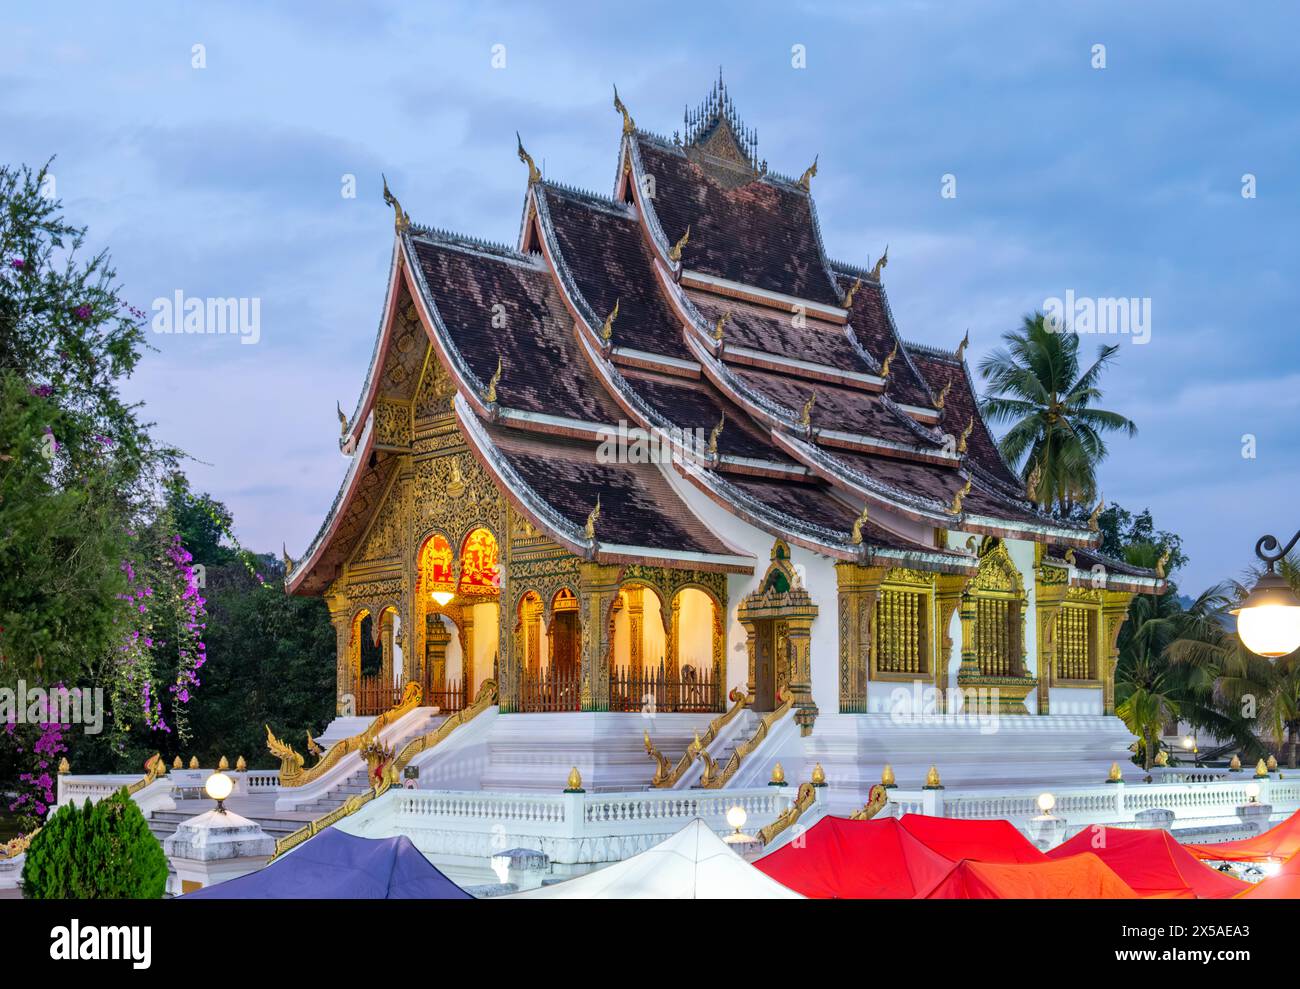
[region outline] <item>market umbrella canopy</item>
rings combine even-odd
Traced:
[[[1189,844],[1184,847],[1197,858],[1210,861],[1285,862],[1300,852],[1300,810],[1290,817],[1264,833],[1250,838],[1216,844]]]
[[[958,864],[925,898],[931,899],[1133,899],[1139,896],[1093,853],[1085,853],[1056,860],[1012,864],[965,861]]]
[[[924,894],[945,876],[956,863],[930,848],[901,826],[899,819],[887,818],[860,821],[826,816],[806,831],[755,863],[756,868],[786,886],[812,898],[910,899]]]
[[[473,899],[433,866],[405,835],[382,839],[360,838],[330,827],[257,872],[195,891],[182,898],[244,899]]]
[[[975,819],[965,820],[907,813],[898,820],[902,828],[929,848],[954,862],[966,859],[984,862],[1007,863],[1030,863],[1043,861],[1044,853],[1032,845],[1016,827],[1005,819]]]
[[[1089,852],[1094,853],[1136,892],[1144,896],[1161,896],[1207,898],[1230,898],[1246,891],[1247,884],[1205,865],[1194,856],[1166,830],[1130,829],[1097,826],[1086,828],[1047,854],[1054,860]]]
[[[537,899],[562,898],[602,899],[654,898],[661,899],[722,899],[800,898],[798,894],[770,879],[740,857],[699,818],[659,844],[633,857],[571,880],[507,897]]]

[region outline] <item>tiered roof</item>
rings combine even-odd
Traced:
[[[827,260],[810,191],[813,166],[797,181],[773,175],[757,157],[756,135],[742,124],[721,80],[698,112],[687,115],[685,138],[669,140],[638,130],[625,110],[615,194],[610,198],[544,181],[521,146],[530,174],[518,249],[413,225],[398,211],[398,237],[385,320],[361,401],[345,429],[343,447],[365,461],[354,474],[379,472],[386,461],[364,445],[375,401],[391,383],[397,307],[417,312],[434,353],[456,384],[455,410],[474,454],[536,526],[562,545],[589,558],[730,570],[750,570],[754,557],[716,537],[685,505],[683,484],[693,486],[731,513],[766,531],[837,559],[887,562],[966,573],[977,565],[972,554],[935,547],[924,526],[1027,538],[1081,551],[1097,541],[1096,533],[1038,512],[982,422],[963,354],[902,342],[881,281],[882,258],[870,270]],[[596,448],[623,421],[669,444],[697,429],[711,438],[707,448],[677,446],[670,463],[601,463]],[[307,593],[325,586],[349,551],[337,535],[341,519],[361,513],[345,489],[289,586]],[[1154,575],[1124,572],[1126,581],[1156,585]]]

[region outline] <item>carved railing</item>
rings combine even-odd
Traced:
[[[790,713],[794,704],[794,696],[788,687],[783,686],[780,693],[781,701],[780,705],[772,711],[762,716],[753,734],[734,749],[726,765],[719,772],[716,760],[711,757],[707,751],[700,751],[699,756],[704,763],[704,768],[700,781],[700,787],[711,789],[721,788],[732,778],[739,769],[744,759],[756,749],[767,737],[772,726]]]
[[[360,734],[339,741],[329,748],[315,765],[307,769],[303,768],[303,757],[285,743],[275,737],[267,726],[268,750],[281,761],[280,774],[280,785],[284,787],[300,787],[315,781],[339,763],[346,755],[364,748],[380,734],[386,727],[420,706],[422,699],[421,686],[415,682],[408,682],[398,705],[381,714]]]
[[[156,753],[145,762],[145,775],[140,779],[124,787],[128,796],[133,796],[166,774],[167,768],[159,753]],[[33,839],[43,829],[39,827],[28,834],[20,836],[0,845],[0,859],[13,859],[27,851]]]
[[[763,845],[767,845],[776,837],[793,825],[816,801],[816,790],[811,783],[805,782],[800,785],[795,800],[792,805],[771,823],[758,831],[756,837]]]
[[[721,684],[711,678],[711,671],[705,669],[693,678],[686,676],[671,677],[662,661],[656,668],[637,670],[626,667],[616,667],[611,674],[609,710],[619,712],[643,712],[649,710],[666,713],[711,713],[722,710]]]
[[[644,742],[647,753],[658,764],[651,785],[657,788],[671,788],[682,777],[696,759],[717,737],[722,728],[732,721],[750,702],[751,698],[742,688],[734,688],[728,696],[734,705],[711,721],[704,735],[694,738],[675,767],[669,769],[669,760],[653,745],[647,730],[644,734]]]
[[[401,772],[415,756],[436,746],[457,728],[496,703],[497,699],[497,683],[490,679],[484,681],[473,704],[451,715],[434,730],[411,740],[395,756],[381,744],[372,744],[374,738],[367,742],[364,753],[368,761],[367,778],[372,784],[367,792],[351,796],[341,805],[277,841],[272,860],[354,813],[384,793],[399,781]]]
[[[436,746],[458,727],[462,725],[497,703],[498,686],[495,680],[488,679],[483,682],[475,699],[472,704],[450,715],[435,729],[408,742],[397,755],[393,765],[397,773],[401,773],[414,757]]]

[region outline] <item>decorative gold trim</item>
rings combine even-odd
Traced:
[[[849,815],[849,820],[861,821],[873,819],[888,804],[887,784],[873,784],[869,791],[868,798],[862,808],[852,811]]]
[[[758,831],[756,837],[764,845],[770,844],[773,839],[791,827],[816,801],[816,790],[812,783],[805,782],[800,784],[795,800],[785,811],[772,822]]]
[[[669,261],[675,264],[681,262],[683,249],[689,243],[690,235],[690,227],[689,224],[683,236],[671,247],[669,254]]]
[[[704,750],[713,742],[722,728],[737,716],[753,699],[741,688],[734,688],[729,695],[729,699],[733,701],[733,706],[710,722],[703,738],[697,733],[684,754],[673,769],[661,778],[657,769],[656,781],[652,781],[652,785],[658,788],[670,788],[679,780],[698,756],[706,754]],[[647,731],[646,736],[647,753],[656,760],[657,766],[661,756],[655,755],[658,751],[649,740]]]

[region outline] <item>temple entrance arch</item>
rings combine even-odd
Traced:
[[[778,538],[773,545],[770,565],[758,588],[742,600],[737,611],[738,619],[746,629],[749,666],[748,690],[755,711],[770,711],[780,706],[788,690],[796,710],[795,716],[803,734],[809,734],[818,711],[811,697],[810,628],[818,613],[791,559],[789,546]]]

